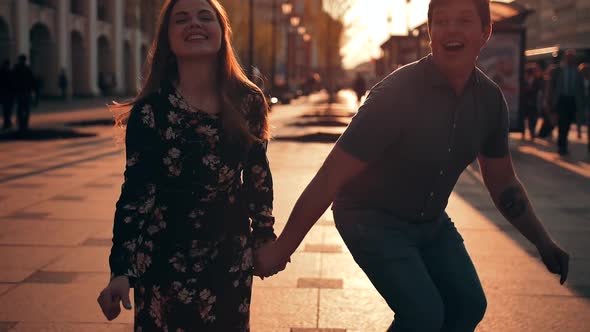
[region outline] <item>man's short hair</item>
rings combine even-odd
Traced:
[[[490,0],[471,0],[474,4],[476,8],[478,15],[480,18],[484,29],[491,24]],[[430,0],[428,11],[428,21],[429,27],[432,23],[432,17],[434,9],[437,7],[444,5],[451,0]]]

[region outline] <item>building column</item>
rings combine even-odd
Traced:
[[[57,44],[58,60],[58,78],[61,73],[61,69],[65,69],[67,80],[68,78],[68,84],[66,94],[68,98],[72,96],[72,74],[70,54],[71,49],[69,31],[69,25],[70,1],[66,0],[59,0],[58,4],[56,20],[56,24],[57,36],[56,40]]]
[[[126,68],[123,67],[123,54],[124,46],[123,42],[124,28],[124,15],[125,9],[123,0],[114,0],[114,9],[113,32],[112,40],[113,44],[114,67],[116,84],[115,89],[115,94],[122,94],[126,87],[125,76]]]
[[[141,10],[139,4],[135,8],[135,12],[136,22],[133,33],[132,52],[134,67],[135,65],[134,71],[136,79],[135,86],[138,92],[141,88],[141,84],[142,68],[144,60],[141,55],[142,37],[142,33],[140,25],[140,20]]]
[[[88,11],[87,9],[88,16],[87,43],[88,69],[89,89],[88,93],[95,96],[100,94],[97,81],[98,79],[98,58],[97,35],[97,0],[87,0]]]
[[[29,23],[29,1],[15,1],[16,11],[16,15],[15,22],[16,27],[15,31],[16,37],[16,43],[17,57],[22,54],[25,54],[28,58],[30,54],[30,39],[29,32],[30,34]]]

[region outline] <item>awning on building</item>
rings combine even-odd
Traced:
[[[491,17],[493,22],[499,22],[504,21],[510,19],[510,20],[518,18],[523,19],[533,11],[521,5],[514,2],[509,3],[497,1],[491,1],[490,6],[491,13]]]

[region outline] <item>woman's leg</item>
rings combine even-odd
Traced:
[[[381,212],[370,210],[339,210],[334,213],[337,228],[355,260],[366,274],[377,290],[381,294],[395,314],[395,320],[388,331],[395,332],[407,332],[411,331],[422,332],[439,332],[443,322],[443,307],[441,298],[424,264],[418,248],[414,225],[393,219],[390,215]]]
[[[466,250],[461,236],[450,219],[446,218],[441,223],[439,230],[432,239],[430,245],[424,249],[423,256],[425,264],[441,295],[445,310],[444,321],[441,332],[472,332],[483,318],[487,304],[485,296],[475,268]]]

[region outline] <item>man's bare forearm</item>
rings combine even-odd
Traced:
[[[492,198],[498,209],[509,222],[516,227],[518,231],[537,247],[548,243],[551,239],[545,228],[534,212],[525,190],[519,180],[516,179],[501,188],[498,188],[492,192]]]

